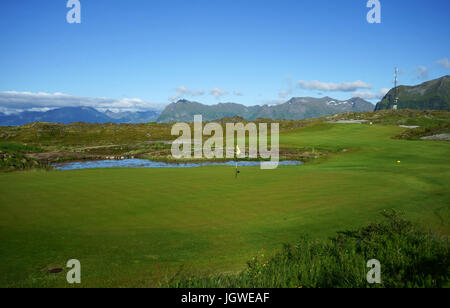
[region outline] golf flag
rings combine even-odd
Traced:
[[[235,164],[236,162],[236,168],[235,177],[237,180],[237,177],[240,172],[238,169],[238,163],[236,160]],[[239,156],[241,153],[239,146],[236,146],[236,156]]]

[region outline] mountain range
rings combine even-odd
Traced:
[[[365,112],[374,110],[374,105],[364,99],[356,97],[346,100],[339,100],[328,97],[319,98],[305,97],[295,97],[284,103],[276,105],[263,105],[249,106],[233,103],[221,103],[214,105],[205,105],[198,102],[193,102],[186,100],[180,100],[167,106],[162,112],[155,110],[140,112],[122,112],[116,113],[109,110],[102,112],[90,107],[68,107],[51,110],[45,112],[29,111],[7,115],[0,112],[0,126],[17,126],[35,122],[46,122],[66,124],[77,122],[100,123],[141,123],[158,122],[162,123],[181,122],[192,122],[195,115],[202,115],[204,121],[211,121],[238,116],[249,121],[260,119],[298,120],[347,112]],[[448,75],[437,79],[425,82],[416,86],[398,86],[398,109],[439,110],[450,110],[450,77]],[[395,89],[391,89],[375,107],[375,111],[393,108],[395,96]]]
[[[239,116],[249,121],[253,121],[260,118],[286,120],[298,120],[308,118],[318,117],[350,111],[360,112],[369,111],[373,111],[374,105],[360,98],[354,98],[344,101],[333,99],[329,97],[318,98],[306,97],[293,98],[283,104],[276,105],[248,106],[232,103],[222,103],[215,105],[205,105],[200,103],[183,100],[168,105],[159,117],[158,122],[164,123],[177,122],[192,122],[195,115],[202,115],[204,121],[211,121],[223,118],[230,118],[235,116]]]
[[[141,123],[154,122],[158,119],[160,112],[156,111],[138,112],[129,112],[115,113],[110,111],[102,112],[90,107],[66,107],[43,112],[31,111],[27,111],[15,114],[7,115],[0,113],[0,126],[18,126],[34,122],[46,122],[66,124],[77,122],[98,123]]]
[[[162,113],[155,110],[144,112],[127,112],[115,113],[111,111],[102,112],[90,107],[67,107],[44,112],[30,111],[8,115],[0,114],[0,126],[18,126],[34,122],[46,122],[66,124],[77,122],[98,123],[139,123],[158,122],[162,123],[177,122],[192,122],[195,115],[202,115],[205,121],[212,121],[227,117],[239,116],[247,120],[252,121],[261,118],[295,120],[322,116],[350,111],[372,111],[374,107],[371,103],[359,98],[355,98],[345,101],[336,100],[329,97],[317,98],[307,97],[303,98],[293,98],[283,104],[270,106],[249,106],[233,103],[223,103],[215,105],[205,105],[200,103],[183,100],[168,105]]]
[[[422,84],[414,86],[398,86],[398,109],[436,110],[450,110],[450,76],[448,75],[443,77],[422,83]],[[381,110],[392,109],[394,105],[395,93],[395,89],[391,89],[377,105],[375,109],[377,111]]]

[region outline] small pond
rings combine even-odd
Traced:
[[[56,170],[73,170],[82,169],[105,168],[191,168],[209,166],[235,166],[236,162],[215,162],[193,163],[171,163],[159,162],[142,159],[126,159],[122,160],[112,160],[92,161],[72,162],[51,164]],[[260,167],[260,162],[241,161],[243,162],[238,162],[239,167]],[[299,161],[282,161],[277,165],[282,166],[297,166],[303,163]]]

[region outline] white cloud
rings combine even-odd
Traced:
[[[284,90],[279,91],[279,97],[283,99],[287,96],[290,95],[292,95],[294,91],[294,88],[292,80],[292,76],[289,76],[285,78],[286,84],[287,82],[288,88],[286,89],[282,89]]]
[[[351,92],[360,89],[372,89],[372,86],[369,84],[359,80],[352,82],[343,82],[339,83],[327,82],[321,82],[316,80],[310,81],[306,81],[300,80],[298,82],[298,86],[303,89],[312,90],[327,91],[325,92],[334,91]]]
[[[22,110],[13,109],[2,107],[0,105],[0,115],[3,114],[4,114],[8,115],[20,112],[22,112]]]
[[[233,91],[233,95],[238,96],[243,96],[244,94],[242,92],[238,91]]]
[[[352,96],[355,97],[361,97],[359,98],[370,100],[381,99],[388,93],[390,89],[386,88],[383,88],[379,90],[381,91],[376,92],[366,91],[356,91],[352,93]]]
[[[391,89],[387,88],[382,88],[379,92],[381,96],[382,94],[383,98]]]
[[[217,99],[221,98],[220,97],[228,94],[228,91],[222,90],[224,89],[217,88],[213,88],[212,90],[211,88],[210,95],[212,95]]]
[[[282,90],[279,92],[279,96],[283,98],[287,97],[286,96],[291,94],[293,92],[289,90]]]
[[[450,62],[448,58],[444,58],[439,60],[435,63],[437,64],[443,68],[448,69],[450,69]]]
[[[174,101],[183,98],[184,96],[197,97],[195,96],[200,96],[205,94],[205,91],[203,90],[191,90],[185,87],[185,86],[181,86],[176,89],[176,94],[168,99],[171,101]]]
[[[268,105],[270,106],[283,104],[287,101],[286,100],[282,98],[279,99],[267,100],[262,101],[263,105]]]
[[[45,112],[56,109],[57,108],[51,108],[46,107],[42,108],[32,108],[26,111],[35,112]]]
[[[112,109],[122,111],[142,111],[158,109],[158,110],[164,107],[160,104],[156,104],[148,102],[138,98],[125,98],[121,99],[97,98],[74,96],[57,92],[58,93],[49,93],[41,92],[37,93],[27,92],[5,91],[0,93],[0,109],[9,111],[9,113],[25,111],[48,110],[57,108],[68,107],[91,107],[103,111],[108,109]]]
[[[419,66],[414,70],[418,79],[427,79],[428,77],[428,68],[424,66]]]

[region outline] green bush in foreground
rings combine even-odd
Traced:
[[[448,286],[450,261],[448,240],[432,233],[423,231],[413,224],[403,219],[396,212],[386,212],[382,214],[386,220],[355,231],[340,232],[337,237],[327,241],[313,240],[303,236],[295,246],[285,245],[282,251],[269,260],[262,258],[255,258],[248,263],[248,268],[242,273],[232,276],[223,275],[205,278],[185,278],[174,280],[169,287],[189,288],[351,288],[381,287],[392,288],[438,288]],[[367,262],[372,259],[380,260],[382,284],[376,285],[368,285],[366,277],[370,269],[366,267]]]

